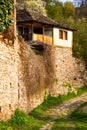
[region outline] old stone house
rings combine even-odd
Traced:
[[[23,37],[25,41],[35,41],[37,40],[43,42],[48,43],[52,45],[60,46],[65,47],[72,47],[73,35],[74,28],[73,30],[72,28],[57,22],[47,17],[40,14],[31,12],[27,12],[26,10],[18,10],[17,13],[17,26],[18,34],[22,36]]]

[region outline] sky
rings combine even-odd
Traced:
[[[59,0],[63,2],[69,1],[73,2],[73,0]]]

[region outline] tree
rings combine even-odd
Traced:
[[[45,9],[46,7],[48,17],[49,17],[57,21],[61,21],[63,17],[62,10],[63,12],[63,4],[62,3],[55,0],[47,0],[49,1],[44,0],[46,3]]]
[[[41,13],[40,14],[46,15],[46,11],[44,7],[43,8],[43,4],[41,0],[18,0],[17,3],[17,8],[20,9],[25,9],[29,11]]]
[[[84,18],[80,18],[82,19],[77,19],[79,20],[75,21],[75,23],[74,27],[78,28],[78,32],[77,30],[74,34],[74,44],[73,48],[74,54],[75,56],[84,60],[87,62],[87,20]]]
[[[72,2],[65,2],[64,4],[63,13],[65,18],[66,16],[66,18],[74,15],[75,13],[75,8]]]

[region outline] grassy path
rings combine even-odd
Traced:
[[[48,120],[47,124],[43,125],[41,129],[40,127],[40,130],[55,130],[59,129],[57,130],[61,130],[62,128],[63,127],[59,128],[59,127],[56,129],[57,128],[54,129],[53,127],[55,123],[57,125],[61,119],[65,119],[65,121],[67,120],[69,124],[66,123],[64,124],[66,125],[67,124],[68,127],[69,125],[73,127],[72,130],[78,129],[74,126],[74,125],[72,120],[68,118],[70,114],[74,111],[80,106],[86,102],[87,102],[87,92],[85,92],[85,93],[78,97],[76,97],[67,101],[65,101],[59,105],[52,108],[51,108],[45,112],[44,117],[44,118],[49,117],[49,122]],[[66,130],[71,130],[71,128],[67,129],[69,128],[66,127]],[[87,128],[85,129],[85,128],[81,130],[86,130]],[[64,127],[63,129],[65,130]],[[80,129],[79,127],[78,130]]]
[[[73,93],[69,93],[66,95],[64,95],[56,97],[51,97],[50,95],[45,99],[43,103],[36,108],[28,115],[21,111],[22,110],[16,109],[16,110],[13,117],[7,121],[5,122],[0,122],[0,130],[87,130],[87,88],[86,86],[83,88],[79,88],[77,92],[77,94]]]

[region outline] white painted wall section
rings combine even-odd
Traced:
[[[62,47],[72,47],[73,37],[73,31],[66,30],[59,28],[61,29],[57,28],[55,28],[53,29],[54,35],[54,45]],[[67,31],[67,35],[68,39],[67,40],[61,39],[59,37],[59,30]]]

